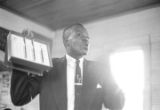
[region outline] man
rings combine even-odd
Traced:
[[[124,102],[124,98],[123,94],[114,81],[110,73],[105,71],[107,70],[99,63],[95,62],[84,59],[84,55],[86,55],[88,51],[89,39],[88,33],[84,26],[80,24],[77,24],[70,26],[64,30],[63,35],[63,42],[66,49],[66,53],[65,57],[53,59],[53,68],[48,72],[44,72],[43,76],[29,75],[27,73],[18,71],[19,70],[13,70],[11,82],[11,94],[12,102],[16,105],[23,105],[29,102],[38,94],[40,94],[40,110],[101,110],[103,103],[106,108],[113,110],[118,110],[122,109]]]

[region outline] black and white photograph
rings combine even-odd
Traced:
[[[0,110],[160,110],[160,0],[0,0]]]

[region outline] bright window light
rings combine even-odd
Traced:
[[[111,68],[111,71],[115,80],[119,86],[123,91],[125,95],[125,105],[123,110],[143,110],[143,98],[144,80],[144,54],[142,50],[133,50],[129,51],[124,51],[111,54],[111,55],[109,59]]]

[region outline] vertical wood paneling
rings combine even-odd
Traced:
[[[152,36],[151,39],[152,42],[151,47],[151,57],[152,65],[151,69],[152,68],[151,70],[152,74],[151,72],[152,76],[152,83],[151,81],[152,87],[152,110],[160,110],[160,35],[158,36]]]

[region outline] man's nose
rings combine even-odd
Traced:
[[[89,44],[89,39],[87,38],[83,39],[82,39],[85,44]]]

